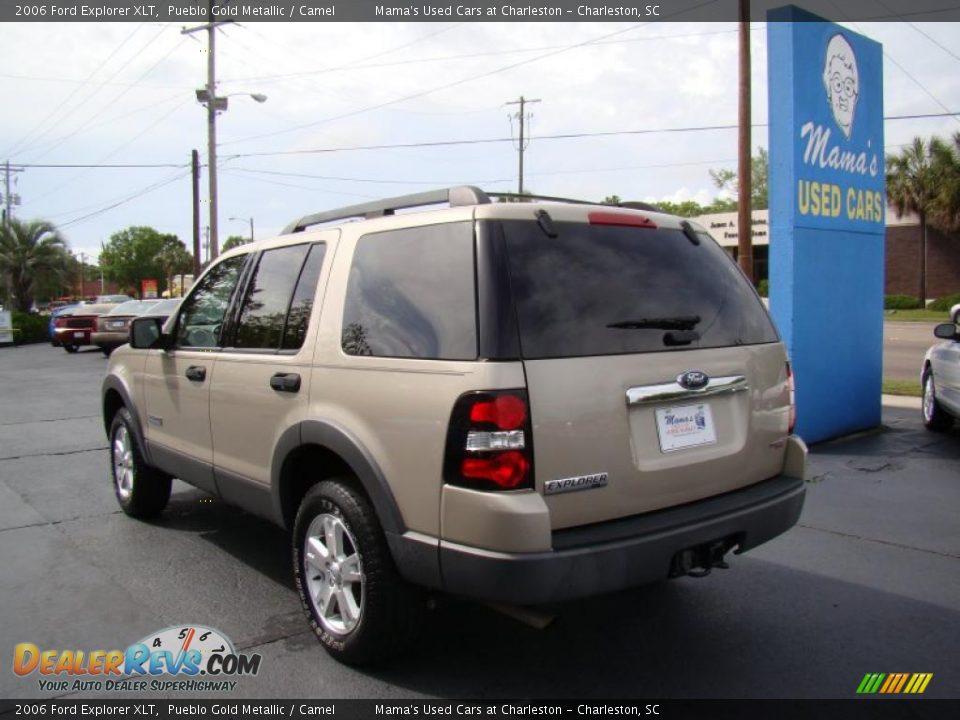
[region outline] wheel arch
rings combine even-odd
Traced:
[[[282,434],[275,448],[271,471],[271,492],[275,517],[284,528],[291,529],[301,500],[311,487],[324,479],[347,476],[355,479],[355,486],[371,501],[384,532],[391,534],[403,534],[405,527],[396,500],[375,460],[362,444],[345,429],[324,421],[310,420],[292,426]]]
[[[132,401],[128,389],[117,376],[109,375],[103,381],[101,396],[102,400],[102,414],[104,425],[104,430],[109,439],[112,421],[117,412],[122,408],[126,408],[132,419],[137,441],[146,462],[150,463],[149,451],[144,440],[143,430],[139,415],[135,405]]]

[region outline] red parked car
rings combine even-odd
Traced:
[[[62,315],[54,320],[54,333],[52,344],[61,346],[69,353],[76,353],[80,346],[91,344],[91,333],[96,330],[97,319],[114,308],[117,304],[103,304],[81,305],[75,308],[71,313]]]

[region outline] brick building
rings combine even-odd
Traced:
[[[885,294],[919,295],[921,246],[921,233],[918,218],[912,214],[897,219],[895,212],[888,210],[886,222],[885,273]],[[960,234],[948,234],[933,228],[928,228],[927,263],[927,300],[960,291]],[[736,259],[737,253],[738,234],[736,213],[720,213],[693,218],[710,231],[711,235]],[[752,228],[755,272],[757,281],[768,278],[769,210],[754,210]]]

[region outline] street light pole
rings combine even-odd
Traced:
[[[216,118],[218,112],[227,110],[227,96],[216,97],[216,64],[215,59],[216,39],[216,31],[219,26],[235,21],[229,19],[217,21],[212,20],[204,25],[182,30],[182,34],[190,34],[203,29],[207,30],[208,42],[207,73],[207,82],[205,87],[196,91],[198,101],[205,104],[207,109],[209,212],[209,260],[215,259],[219,253],[218,230],[218,200]],[[266,101],[266,95],[251,93],[235,93],[249,96],[261,103]],[[210,18],[214,16],[213,9],[218,0],[209,0]]]
[[[237,217],[230,217],[229,219],[232,221],[238,221],[242,222],[248,219],[250,228],[250,242],[254,241],[254,217],[247,218]]]
[[[216,117],[217,107],[215,89],[215,49],[216,23],[210,22],[207,27],[208,33],[207,91],[208,157],[210,252],[210,259],[216,259],[219,250],[218,241],[218,206],[217,183],[216,138]]]

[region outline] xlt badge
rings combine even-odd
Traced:
[[[549,480],[544,483],[544,494],[549,495],[597,488],[607,486],[608,473],[603,472],[588,475],[559,479]]]

